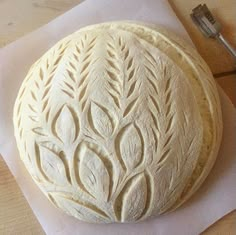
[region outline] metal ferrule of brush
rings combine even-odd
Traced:
[[[191,14],[190,15],[193,21],[204,35],[209,38],[215,38],[222,43],[225,47],[234,57],[236,60],[236,51],[228,42],[223,36],[220,32],[221,28],[221,26],[219,22],[217,22],[211,13],[206,5],[206,4],[201,5],[201,4],[195,8],[193,9]]]

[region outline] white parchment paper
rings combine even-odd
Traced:
[[[75,235],[79,234],[84,235],[92,234],[97,235],[144,235],[167,235],[171,234],[180,235],[193,235],[198,234],[227,213],[236,208],[236,147],[235,143],[236,137],[236,112],[231,102],[220,88],[220,93],[223,112],[224,130],[222,144],[218,158],[214,167],[206,181],[200,189],[189,201],[176,211],[167,215],[136,224],[117,224],[101,225],[82,223],[73,218],[68,216],[53,206],[36,186],[21,162],[18,153],[13,133],[12,115],[14,102],[18,89],[28,70],[32,63],[42,55],[60,39],[86,25],[100,22],[116,20],[134,20],[143,21],[150,23],[160,24],[168,28],[192,43],[183,27],[176,17],[166,0],[87,0],[71,10],[43,27],[0,50],[0,151],[34,212],[46,233],[50,235]]]

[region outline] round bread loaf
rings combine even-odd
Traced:
[[[216,85],[208,67],[195,50],[175,35],[159,27],[130,22],[112,22],[85,27],[60,41],[33,65],[23,83],[16,100],[14,110],[14,122],[15,134],[20,155],[27,169],[39,187],[53,204],[67,213],[83,221],[99,223],[124,222],[138,221],[173,210],[178,207],[196,191],[204,180],[212,167],[217,155],[220,144],[222,132],[221,110]]]

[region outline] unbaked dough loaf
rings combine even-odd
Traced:
[[[21,158],[34,180],[51,202],[58,208],[83,221],[101,223],[138,221],[173,210],[178,207],[194,193],[206,177],[215,161],[220,144],[222,131],[221,110],[216,85],[208,67],[194,49],[171,33],[162,28],[131,22],[113,22],[89,26],[84,28],[60,41],[32,66],[20,89],[14,108],[14,124],[17,143]]]

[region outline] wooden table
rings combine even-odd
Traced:
[[[23,0],[19,1],[11,0],[0,0],[0,48],[29,32],[41,26],[79,3],[79,0]],[[190,10],[203,1],[197,0],[191,0],[187,1],[181,0],[169,0],[170,3],[177,15],[183,23],[202,56],[206,61],[210,67],[217,81],[222,87],[236,106],[236,70],[235,63],[222,46],[213,40],[204,38],[192,23],[189,16]],[[0,235],[11,235],[15,234],[20,235],[40,235],[45,234],[20,190],[5,163],[0,155]],[[236,13],[235,15],[236,4],[235,0],[220,1],[216,0],[208,0],[207,4],[223,25],[223,33],[230,42],[236,47]],[[202,234],[207,235],[211,235],[216,234],[221,235],[236,234],[236,211],[234,211],[224,217],[209,228]]]

